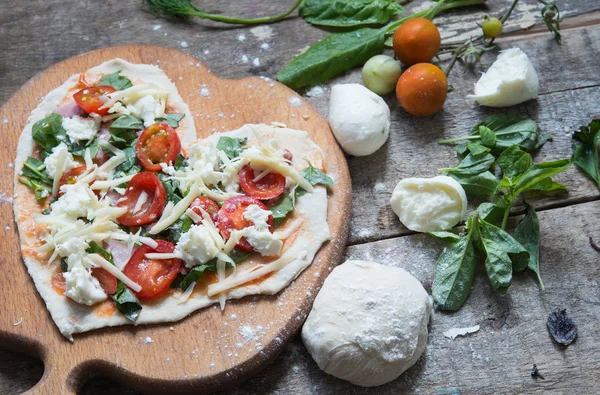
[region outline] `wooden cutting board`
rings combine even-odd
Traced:
[[[225,389],[239,383],[260,371],[280,353],[283,347],[299,330],[325,277],[342,259],[351,213],[351,185],[346,161],[324,118],[295,92],[272,80],[256,77],[228,81],[217,77],[218,70],[211,71],[194,57],[175,50],[155,46],[131,45],[96,50],[58,63],[30,80],[0,108],[0,192],[0,220],[2,237],[0,259],[0,346],[30,353],[41,358],[45,366],[44,378],[29,392],[44,394],[73,394],[89,378],[95,376],[111,377],[129,386],[148,393],[201,393]],[[156,64],[172,79],[193,114],[198,136],[202,138],[216,132],[236,129],[247,123],[262,123],[281,122],[294,129],[306,130],[314,141],[323,149],[327,172],[335,179],[335,186],[329,193],[328,220],[332,237],[320,250],[311,266],[283,291],[274,296],[252,296],[228,302],[224,311],[212,306],[195,313],[180,322],[157,325],[107,328],[77,335],[73,344],[60,335],[35,288],[21,259],[18,238],[12,210],[13,166],[18,137],[30,113],[45,94],[62,84],[70,76],[118,56],[133,63]]]

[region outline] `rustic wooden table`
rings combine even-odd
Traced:
[[[497,295],[480,269],[467,304],[454,314],[436,312],[432,317],[427,351],[413,368],[392,383],[373,389],[358,388],[321,372],[298,338],[286,346],[281,356],[261,374],[227,393],[329,393],[376,394],[419,393],[535,393],[549,390],[556,393],[598,393],[600,389],[600,255],[588,245],[588,235],[600,239],[600,194],[596,185],[574,167],[556,178],[569,187],[569,194],[539,197],[531,201],[539,213],[541,225],[541,269],[546,291],[541,294],[532,275],[517,274],[507,297]],[[172,47],[194,55],[221,77],[236,78],[252,75],[274,77],[279,69],[302,49],[328,34],[293,15],[281,22],[260,28],[229,26],[206,21],[186,21],[155,18],[143,11],[143,1],[1,0],[0,7],[0,105],[32,76],[59,61],[90,50],[120,44],[143,43]],[[393,94],[385,98],[392,110],[392,130],[388,143],[375,154],[364,158],[348,158],[354,190],[351,232],[346,253],[348,258],[370,259],[410,270],[430,292],[435,260],[443,245],[424,235],[415,235],[400,224],[388,203],[394,185],[405,176],[435,176],[436,169],[456,161],[452,150],[437,144],[438,138],[463,135],[488,114],[504,112],[483,108],[465,99],[480,71],[492,63],[498,51],[486,54],[474,72],[458,65],[449,78],[454,88],[442,112],[425,119],[414,119],[399,109]],[[541,23],[539,2],[532,0],[521,0],[505,28],[506,33],[497,42],[502,49],[517,45],[529,55],[541,79],[540,98],[509,109],[536,119],[543,130],[555,137],[534,156],[536,161],[562,158],[571,155],[571,132],[600,114],[600,0],[557,1],[564,17],[562,45],[557,44]],[[20,393],[33,386],[42,375],[43,365],[35,359],[15,352],[0,351],[0,394]],[[509,7],[510,0],[497,0],[484,7],[465,9],[436,18],[444,39],[455,41],[474,34],[485,13],[500,15]],[[231,1],[195,1],[208,11],[243,16],[266,15],[284,10],[292,1],[255,2],[248,0]],[[549,310],[564,307],[579,325],[579,338],[566,349],[553,343],[544,327]],[[79,391],[83,394],[138,394],[135,390],[110,378],[92,377]],[[324,91],[303,92],[322,115],[327,115],[330,86],[336,83],[361,82],[358,68],[322,86]],[[441,334],[449,328],[481,325],[478,333],[452,341]],[[5,197],[12,192],[12,180],[0,180],[0,204],[11,204]],[[534,362],[545,379],[533,379],[529,373]],[[424,9],[423,1],[415,1],[407,10]],[[513,224],[522,213],[522,206],[516,206],[513,215]]]

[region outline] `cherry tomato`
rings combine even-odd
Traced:
[[[410,114],[416,116],[429,116],[439,111],[443,106],[446,100],[448,87],[446,77],[443,71],[433,64],[424,63],[420,63],[412,66],[401,75],[396,88],[396,95],[402,107]]]
[[[497,18],[491,18],[486,15],[483,22],[481,26],[483,32],[485,36],[490,38],[494,38],[500,35],[503,29],[503,25],[501,21]]]
[[[150,171],[161,171],[160,163],[170,164],[176,160],[177,156],[181,151],[181,142],[175,130],[166,123],[155,123],[146,128],[141,134],[135,147],[136,156],[142,167]]]
[[[240,186],[244,192],[248,195],[258,199],[265,200],[273,199],[281,195],[285,191],[286,180],[285,176],[275,172],[271,172],[259,180],[254,181],[254,178],[258,175],[250,165],[244,165],[239,173],[239,178]]]
[[[123,197],[116,204],[117,207],[125,207],[129,210],[119,217],[118,220],[122,225],[129,226],[135,226],[144,225],[154,221],[160,216],[166,204],[166,191],[162,183],[154,172],[142,172],[137,174],[131,179]],[[147,194],[146,201],[134,212],[135,207],[143,191]]]
[[[63,195],[65,193],[62,191],[60,191],[60,187],[67,184],[75,184],[77,181],[79,176],[87,169],[86,166],[79,166],[69,170],[62,175],[59,181],[59,195]]]
[[[244,213],[247,207],[251,205],[257,205],[264,210],[268,210],[267,206],[258,200],[250,196],[237,195],[226,200],[218,213],[217,225],[225,237],[229,238],[231,231],[236,230],[240,230],[254,224],[245,218]],[[253,247],[248,242],[245,238],[241,238],[236,247],[247,252],[253,251]],[[273,233],[273,217],[269,216],[267,223],[269,227],[269,231]]]
[[[129,278],[141,286],[141,290],[135,294],[141,299],[149,299],[157,297],[161,295],[167,291],[179,272],[181,267],[182,261],[176,258],[170,259],[150,259],[145,256],[148,253],[170,253],[174,251],[175,247],[172,243],[162,240],[155,240],[158,244],[156,250],[144,244],[137,248],[123,269],[123,273]]]
[[[84,88],[74,94],[73,97],[76,103],[87,113],[96,113],[100,115],[104,115],[108,114],[109,108],[98,109],[104,105],[104,103],[100,97],[105,94],[111,93],[117,90],[111,86],[101,85],[103,86],[93,86]]]
[[[400,26],[393,35],[393,46],[396,56],[406,65],[411,65],[419,63],[430,62],[440,49],[441,41],[441,37],[438,29],[430,20],[423,18],[415,18],[407,21]]]
[[[200,208],[207,212],[214,223],[217,223],[219,207],[217,203],[211,199],[205,196],[200,196],[190,203],[190,208],[198,215],[202,216]]]
[[[115,293],[117,288],[117,281],[115,277],[103,268],[92,268],[91,271],[92,275],[98,280],[101,286],[107,295],[111,295]]]

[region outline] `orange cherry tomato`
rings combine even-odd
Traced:
[[[238,195],[230,198],[225,201],[218,213],[217,225],[225,237],[229,238],[231,231],[236,230],[241,230],[254,224],[245,218],[244,213],[247,207],[251,205],[257,205],[264,210],[268,210],[268,207],[258,200],[250,196]],[[236,247],[243,251],[250,252],[254,250],[252,246],[245,238],[241,238]],[[268,226],[271,233],[273,232],[273,217],[270,215],[267,221]]]
[[[162,183],[155,173],[145,171],[137,174],[131,179],[123,197],[115,203],[117,207],[126,207],[128,211],[116,219],[123,225],[128,226],[138,226],[147,224],[152,222],[158,218],[162,212],[166,204],[166,191]],[[144,203],[140,207],[136,207],[141,194],[146,192],[146,198]]]
[[[148,253],[172,253],[176,247],[171,243],[164,240],[155,240],[158,244],[156,249],[143,245],[137,248],[123,269],[123,273],[129,278],[141,286],[141,290],[135,294],[141,299],[151,299],[160,296],[168,290],[172,282],[176,277],[180,270],[182,261],[176,258],[170,259],[150,259],[145,256]]]
[[[410,67],[401,76],[396,87],[396,93],[398,100],[405,111],[414,116],[427,116],[432,115],[439,111],[443,106],[447,96],[448,86],[446,77],[443,71],[433,64],[425,63],[420,63]]]
[[[74,94],[73,97],[78,106],[87,113],[96,113],[100,115],[104,115],[108,114],[109,108],[100,109],[104,104],[101,98],[102,95],[114,92],[117,90],[111,86],[102,86],[93,86],[84,88]]]
[[[415,18],[407,21],[400,26],[393,35],[393,46],[395,54],[401,62],[409,66],[419,63],[430,62],[440,49],[441,41],[441,37],[438,29],[430,20],[423,18]]]
[[[141,134],[135,147],[136,156],[142,167],[149,171],[161,171],[160,163],[170,164],[176,160],[177,156],[181,151],[181,142],[175,130],[166,123],[156,123],[147,127]]]

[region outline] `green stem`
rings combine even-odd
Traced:
[[[509,17],[519,1],[520,0],[514,0],[509,9],[501,18],[500,21],[504,24]]]
[[[506,228],[506,227],[510,211],[513,205],[513,202],[511,202],[506,208],[504,213],[502,222],[501,227],[504,231]]]
[[[191,3],[191,0],[146,0],[150,9],[150,12],[157,16],[172,15],[182,17],[195,17],[233,24],[244,24],[249,25],[270,23],[278,21],[286,17],[299,7],[303,0],[297,0],[293,6],[288,10],[282,13],[276,15],[256,18],[246,18],[232,17],[224,15],[207,13],[201,10]]]
[[[466,140],[475,140],[480,138],[480,135],[470,135],[472,136],[467,136],[449,139],[439,140],[438,143],[439,144],[441,145],[456,142]]]

